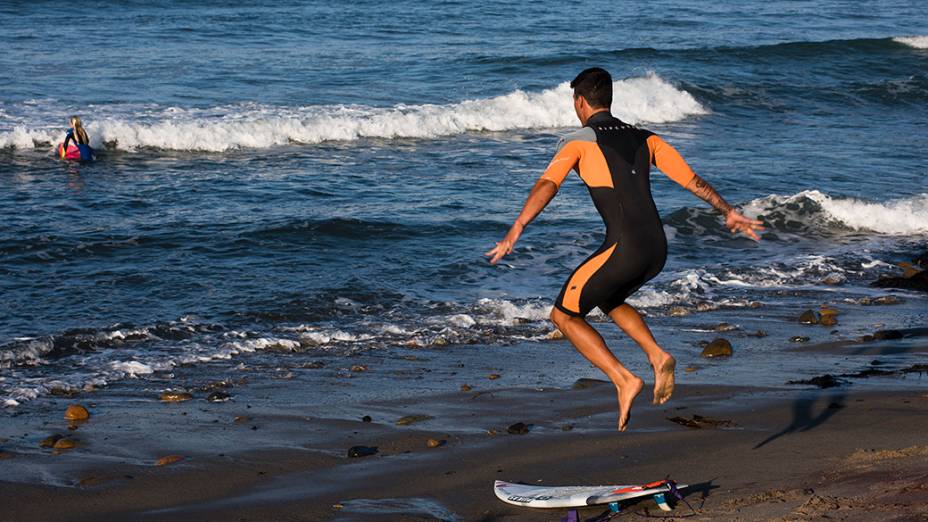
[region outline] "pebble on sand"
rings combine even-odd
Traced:
[[[351,372],[364,372],[368,370],[368,367],[365,365],[358,364],[350,367]]]
[[[347,454],[349,458],[356,458],[374,455],[378,452],[378,447],[358,446],[354,446],[348,449]]]
[[[704,357],[708,358],[733,356],[733,349],[731,343],[727,340],[723,338],[717,338],[708,344],[703,350],[701,354]]]
[[[466,384],[462,384],[459,389],[463,392],[468,392],[472,390],[472,388],[470,385]]]
[[[181,402],[193,399],[193,395],[187,392],[177,391],[166,391],[162,392],[159,398],[162,402]]]
[[[372,417],[369,415],[365,415],[360,419],[365,423],[371,423],[372,421]]]
[[[47,448],[52,448],[59,440],[63,438],[61,435],[56,434],[49,436],[44,439],[40,443],[40,447]]]
[[[78,395],[78,391],[74,389],[59,387],[52,387],[49,391],[50,394],[57,397],[66,397],[70,398],[74,397]]]
[[[487,376],[489,377],[486,377],[490,380],[495,380],[500,378],[501,376],[498,374],[494,373]]]
[[[794,336],[789,338],[789,341],[793,343],[803,343],[807,342],[811,339],[810,338],[806,336]]]
[[[823,314],[820,319],[819,323],[823,326],[834,326],[838,324],[838,322],[836,314]]]
[[[68,420],[85,420],[89,418],[90,414],[86,408],[78,404],[69,405],[63,417]]]
[[[509,434],[514,434],[518,435],[527,434],[529,431],[529,426],[522,422],[518,422],[511,425],[506,429]]]
[[[67,438],[60,438],[54,443],[53,448],[57,450],[72,449],[76,447],[76,443],[73,439]]]
[[[904,337],[902,333],[896,330],[881,330],[873,333],[873,338],[877,340],[896,340],[901,339]]]
[[[183,457],[179,455],[170,455],[159,458],[154,465],[158,466],[162,466],[172,464],[177,462],[183,460]]]
[[[715,419],[699,415],[693,415],[692,418],[680,417],[680,416],[669,418],[666,420],[691,428],[696,429],[722,427],[730,427],[735,425],[731,420],[723,419]]]
[[[436,448],[442,446],[447,442],[446,440],[442,440],[434,439],[431,438],[427,440],[426,444],[428,448]]]
[[[688,366],[685,368],[685,372],[689,373],[697,371],[699,368],[700,367],[690,365],[692,366]]]
[[[896,296],[890,295],[882,296],[872,299],[871,303],[874,305],[890,305],[899,304],[905,301],[903,299]]]
[[[550,340],[558,340],[563,339],[565,338],[563,333],[558,329],[555,329],[549,333],[545,336],[545,339]]]
[[[209,402],[225,402],[231,399],[231,395],[227,393],[220,391],[214,391],[205,399]]]
[[[807,380],[792,380],[787,382],[787,384],[806,385],[813,385],[823,389],[839,386],[845,383],[846,381],[841,380],[830,374],[826,374],[814,377]]]
[[[423,415],[408,415],[401,418],[394,423],[399,426],[404,426],[423,421],[428,420],[433,418],[428,415]]]
[[[819,320],[818,315],[814,311],[810,310],[805,310],[799,317],[799,322],[803,324],[807,324],[811,325],[818,324]]]
[[[729,323],[723,322],[713,327],[714,332],[726,332],[736,330],[738,329],[738,327]]]

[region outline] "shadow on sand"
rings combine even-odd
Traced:
[[[758,449],[782,436],[792,433],[809,431],[824,423],[843,408],[847,394],[842,391],[836,392],[813,391],[804,394],[796,399],[793,404],[793,417],[791,423],[779,432],[774,434],[757,444],[753,449]],[[822,401],[823,405],[817,406]],[[814,413],[817,409],[819,413]]]

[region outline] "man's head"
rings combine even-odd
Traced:
[[[601,68],[596,67],[583,70],[569,85],[574,91],[574,107],[581,124],[585,125],[588,118],[594,113],[610,109],[612,102],[612,79],[609,73]]]

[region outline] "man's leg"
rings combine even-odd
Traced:
[[[631,305],[623,304],[612,310],[609,314],[615,323],[630,337],[637,343],[646,354],[654,371],[655,381],[652,403],[661,405],[669,400],[673,392],[674,382],[675,359],[657,344],[650,330],[638,312]]]
[[[618,399],[619,410],[618,427],[619,431],[625,431],[630,415],[631,404],[643,387],[644,382],[623,366],[608,348],[600,334],[587,323],[583,318],[571,316],[554,307],[551,314],[551,319],[559,329],[581,354],[606,374],[616,387]]]

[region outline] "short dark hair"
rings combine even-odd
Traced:
[[[574,89],[574,96],[583,96],[590,105],[594,108],[610,108],[612,103],[612,79],[610,74],[605,70],[598,67],[584,69],[570,84],[570,87]]]

